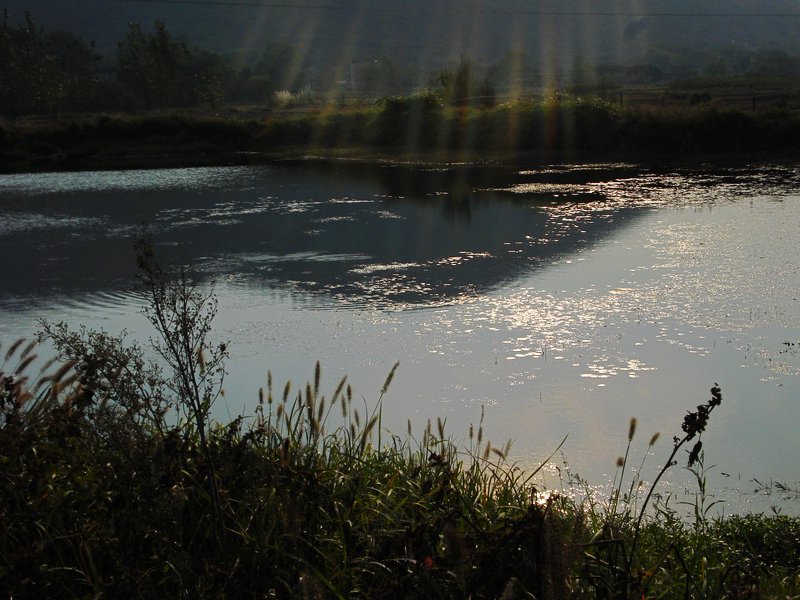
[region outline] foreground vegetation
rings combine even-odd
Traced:
[[[610,500],[580,500],[535,489],[531,473],[523,474],[504,461],[508,448],[493,448],[480,427],[470,432],[468,449],[451,444],[440,421],[416,437],[388,435],[381,425],[381,403],[395,373],[392,369],[373,408],[361,407],[345,378],[329,396],[322,393],[320,366],[304,389],[274,392],[270,375],[252,417],[219,424],[209,417],[214,401],[221,394],[227,346],[208,340],[216,307],[213,296],[196,289],[184,269],[168,279],[146,242],[138,243],[139,266],[150,303],[146,313],[156,331],[157,364],[146,361],[142,349],[120,337],[43,322],[40,336],[53,342],[61,355],[36,373],[35,343],[16,342],[6,350],[0,397],[0,592],[5,597],[263,597],[290,598],[783,598],[800,596],[800,519],[774,515],[712,518],[705,500],[700,437],[723,394],[715,385],[709,400],[685,417],[661,475],[688,450],[700,492],[689,522],[650,493],[656,488],[629,476],[628,450],[619,462],[618,480]],[[634,442],[636,423],[632,420],[626,448]]]
[[[75,117],[71,119],[21,120],[0,124],[0,171],[53,170],[242,163],[298,155],[398,158],[441,161],[586,160],[684,161],[711,158],[746,160],[795,158],[800,150],[800,113],[787,108],[753,110],[709,104],[678,107],[621,108],[604,100],[562,96],[538,100],[522,100],[489,107],[448,107],[437,94],[427,92],[411,96],[386,98],[374,105],[308,108],[301,111],[221,117],[189,112],[173,112]]]

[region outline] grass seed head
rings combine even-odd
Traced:
[[[283,398],[283,402],[285,405],[288,399],[291,387],[291,382],[287,381],[284,388]]]
[[[58,361],[58,357],[54,357],[45,362],[45,363],[40,369],[39,374],[39,378],[43,377],[46,371]],[[122,371],[122,366],[120,369],[120,374]]]
[[[27,345],[20,355],[20,359],[23,359],[27,357],[36,345],[37,344],[36,340],[33,340]]]
[[[321,399],[317,412],[317,420],[321,422],[322,422],[324,414],[325,408],[325,398],[324,395]]]
[[[8,361],[18,348],[24,341],[24,338],[20,338],[11,345],[6,353],[5,357],[5,361]]]
[[[53,382],[57,383],[61,381],[67,373],[75,367],[78,362],[73,360],[71,361],[67,361],[61,365],[61,366],[52,377]]]
[[[331,403],[334,404],[337,400],[341,394],[343,389],[346,382],[347,377],[345,375],[340,381],[336,389],[332,398]]]
[[[374,415],[369,421],[366,426],[364,430],[364,436],[368,436],[374,427],[377,422],[378,418],[378,415]]]
[[[396,362],[390,371],[387,377],[381,390],[381,396],[385,395],[393,379],[395,373],[399,365],[399,362]]]
[[[24,372],[27,367],[37,358],[37,354],[31,354],[26,357],[17,367],[15,371],[15,375],[19,375]]]

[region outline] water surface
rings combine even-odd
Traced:
[[[418,435],[429,418],[447,418],[447,430],[458,438],[486,411],[485,431],[499,444],[512,437],[514,458],[526,466],[539,464],[568,434],[563,453],[547,472],[547,485],[559,487],[565,459],[570,469],[601,485],[612,477],[617,456],[623,452],[630,416],[639,419],[638,452],[643,451],[652,433],[662,434],[643,476],[648,477],[667,456],[684,414],[706,400],[714,381],[723,387],[724,401],[703,437],[711,482],[727,511],[776,507],[796,513],[796,503],[752,491],[773,480],[796,487],[800,478],[796,430],[800,415],[800,262],[796,251],[800,226],[800,173],[791,167],[682,171],[648,171],[624,164],[526,170],[303,164],[274,166],[0,176],[0,254],[6,269],[6,284],[0,292],[0,336],[4,341],[32,333],[39,316],[116,331],[124,327],[142,341],[151,334],[139,312],[143,301],[135,282],[131,238],[145,225],[165,258],[193,263],[198,279],[213,285],[221,303],[215,335],[231,342],[225,402],[216,407],[220,418],[251,411],[269,368],[277,381],[306,382],[319,359],[330,390],[346,373],[366,406],[374,404],[387,373],[397,360],[401,364],[383,405],[385,426],[404,433],[408,419]],[[691,477],[676,467],[666,489],[679,493]]]

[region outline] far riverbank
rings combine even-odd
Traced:
[[[521,101],[484,109],[443,107],[430,95],[386,99],[365,107],[315,108],[297,113],[267,113],[218,116],[193,112],[154,112],[131,115],[84,115],[71,117],[26,119],[0,122],[0,173],[208,166],[255,164],[310,156],[353,160],[433,163],[548,164],[562,162],[603,162],[622,161],[653,164],[746,163],[792,160],[800,155],[800,118],[797,112],[787,108],[758,111],[713,106],[623,109],[600,100],[558,98],[545,101]]]

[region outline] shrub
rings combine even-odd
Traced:
[[[406,97],[387,97],[380,100],[369,124],[368,142],[380,146],[398,146],[411,150],[423,150],[435,147],[442,105],[439,97],[429,91]]]

